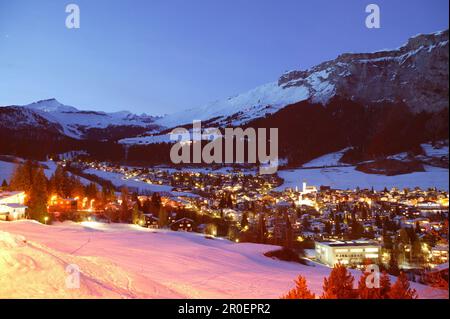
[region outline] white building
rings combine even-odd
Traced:
[[[449,252],[449,248],[448,244],[440,244],[442,245],[438,245],[432,248],[431,252],[434,263],[435,262],[438,264],[445,263],[447,262],[448,263]]]
[[[315,242],[316,258],[317,260],[331,267],[339,263],[346,266],[362,266],[367,259],[378,265],[380,254],[380,246],[374,242],[356,240],[358,241],[345,241]]]
[[[24,205],[25,199],[25,192],[0,192],[0,220],[8,221],[21,219],[25,218],[25,215],[27,206]]]

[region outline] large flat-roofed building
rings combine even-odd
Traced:
[[[17,191],[15,192],[0,192],[0,220],[11,221],[25,218],[26,210],[27,206],[24,205],[25,199],[25,193]]]
[[[377,243],[370,241],[357,240],[355,241],[340,241],[318,242],[315,243],[316,259],[321,262],[331,267],[339,263],[346,266],[362,266],[368,260],[376,264],[379,262],[380,252],[380,247]]]

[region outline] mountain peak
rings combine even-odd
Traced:
[[[31,109],[40,111],[48,113],[63,112],[76,112],[79,110],[74,107],[65,105],[61,103],[56,99],[54,98],[49,98],[51,99],[46,99],[35,102],[28,105],[23,106],[30,109]]]

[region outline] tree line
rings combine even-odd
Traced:
[[[333,268],[329,276],[324,278],[323,283],[323,295],[317,296],[309,290],[305,277],[299,275],[295,282],[295,287],[289,291],[286,295],[282,296],[283,299],[314,299],[318,298],[323,299],[417,299],[418,295],[415,289],[411,288],[406,275],[401,273],[394,284],[391,284],[390,276],[385,271],[380,275],[378,287],[369,287],[366,282],[371,280],[372,272],[363,272],[355,289],[354,284],[355,279],[345,266],[337,263]]]

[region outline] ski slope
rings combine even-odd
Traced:
[[[419,187],[423,189],[433,188],[435,187],[440,190],[449,191],[449,171],[448,169],[429,166],[425,164],[425,171],[393,176],[371,174],[367,174],[357,170],[354,166],[344,167],[304,168],[284,170],[278,171],[278,175],[284,179],[284,183],[276,190],[283,190],[286,188],[301,188],[304,181],[309,184],[319,186],[323,185],[338,189],[356,189],[357,187],[369,189],[373,188],[376,190],[383,190],[385,187],[389,189],[395,187],[399,189]]]

